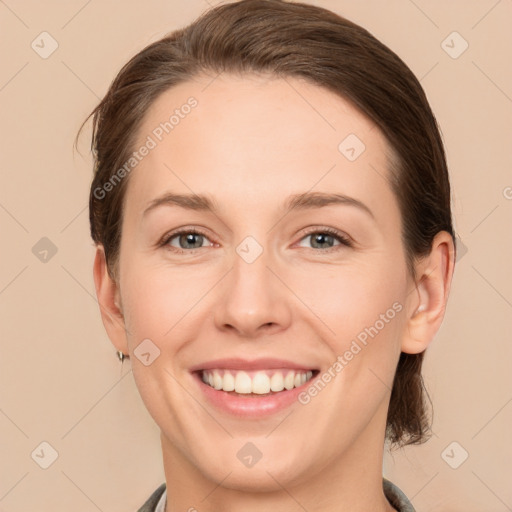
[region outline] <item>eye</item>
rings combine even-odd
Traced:
[[[310,247],[314,249],[329,249],[341,245],[351,247],[352,245],[351,241],[345,236],[338,232],[333,230],[328,230],[324,229],[320,230],[316,230],[311,232],[301,239],[299,245],[303,247]]]
[[[184,229],[169,234],[163,238],[160,245],[173,251],[180,252],[192,252],[203,247],[210,247],[215,244],[203,233],[194,229]],[[311,231],[301,239],[298,245],[302,247],[309,247],[313,249],[319,249],[328,250],[338,246],[352,246],[351,240],[338,231],[324,228]]]
[[[172,233],[165,237],[162,241],[161,245],[181,252],[188,251],[204,247],[213,246],[212,242],[203,234],[195,230],[188,229]]]

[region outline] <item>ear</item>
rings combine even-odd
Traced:
[[[453,240],[450,234],[445,231],[440,231],[434,238],[430,254],[422,259],[415,265],[416,271],[416,276],[415,288],[411,294],[407,309],[408,317],[401,348],[402,352],[413,354],[423,352],[431,342],[439,329],[443,319],[450,290],[454,268],[455,256],[455,250]]]
[[[111,341],[117,350],[122,352],[126,355],[129,355],[125,323],[120,302],[120,296],[119,287],[115,280],[112,279],[108,272],[105,254],[103,245],[97,244],[93,272],[95,287],[103,324]]]

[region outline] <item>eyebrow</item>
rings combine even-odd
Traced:
[[[319,208],[332,205],[346,205],[356,207],[367,214],[374,219],[374,215],[368,206],[361,201],[355,198],[341,194],[326,193],[318,192],[307,192],[290,196],[286,201],[284,206],[286,213],[295,210],[302,210]],[[181,194],[167,193],[152,200],[143,212],[143,216],[155,209],[161,206],[177,206],[185,209],[197,211],[210,211],[215,212],[218,210],[214,202],[205,195],[191,194]]]

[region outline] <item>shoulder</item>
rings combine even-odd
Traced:
[[[390,481],[383,477],[383,485],[384,493],[387,499],[394,508],[399,512],[415,512],[415,511],[411,503],[404,493],[394,484]]]
[[[137,512],[154,512],[157,505],[166,488],[166,484],[163,483],[154,491],[148,499]]]

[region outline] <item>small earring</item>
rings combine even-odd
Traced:
[[[122,351],[117,351],[117,355],[121,363],[123,363],[124,359],[128,357],[129,356],[125,355]]]
[[[422,312],[426,310],[426,305],[424,304],[422,304],[417,308],[416,313],[418,313]]]

